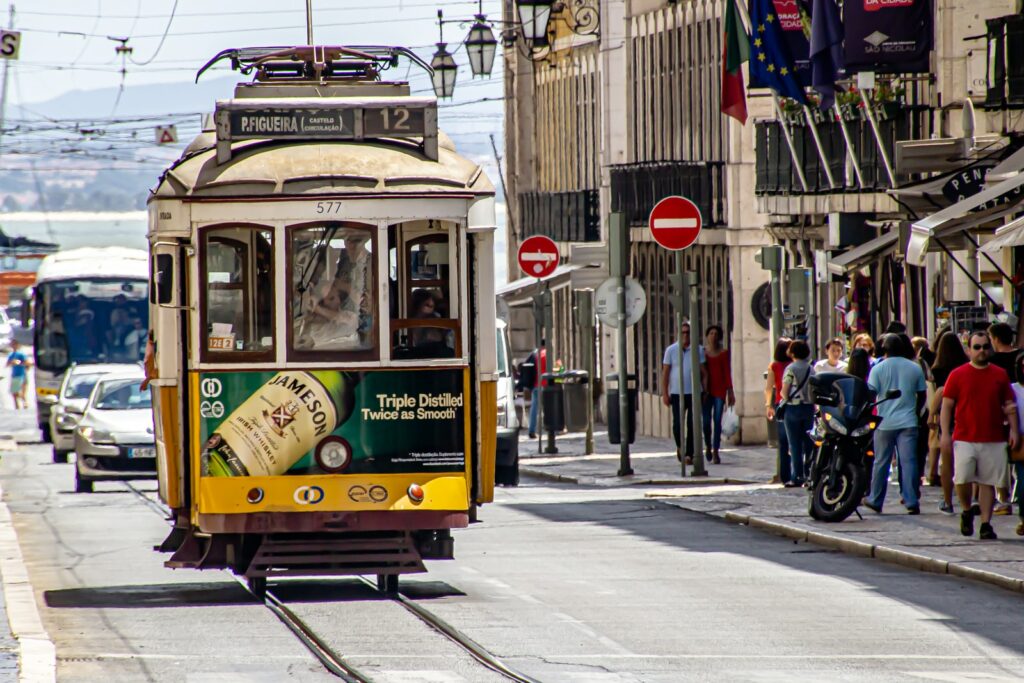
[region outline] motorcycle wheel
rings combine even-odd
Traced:
[[[851,515],[858,505],[864,490],[865,478],[863,469],[851,463],[847,463],[837,477],[833,487],[829,486],[829,476],[824,472],[811,492],[810,511],[811,517],[820,521],[832,523],[841,522]]]

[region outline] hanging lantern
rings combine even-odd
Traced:
[[[547,45],[547,29],[554,0],[516,0],[518,14],[524,38],[529,45]]]
[[[451,54],[446,48],[446,43],[439,42],[430,64],[433,71],[432,82],[435,95],[439,98],[451,98],[453,95],[458,67]]]
[[[493,66],[497,44],[491,27],[486,21],[486,17],[478,13],[465,41],[465,45],[473,76],[490,77]]]

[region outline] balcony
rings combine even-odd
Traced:
[[[725,162],[664,161],[660,162],[644,162],[612,166],[610,172],[612,211],[624,213],[630,226],[647,225],[650,212],[658,201],[669,196],[683,196],[694,202],[701,211],[704,227],[725,226]]]
[[[757,195],[884,192],[889,186],[889,179],[869,122],[859,116],[850,116],[846,123],[854,152],[859,162],[863,182],[858,186],[852,167],[846,178],[846,149],[839,123],[833,120],[817,122],[817,130],[834,179],[839,187],[831,188],[814,142],[811,130],[802,119],[791,122],[790,127],[796,159],[796,164],[785,139],[781,124],[775,120],[755,122],[756,166],[755,191]],[[924,138],[930,111],[925,107],[902,107],[898,105],[887,105],[878,112],[879,133],[891,161],[895,160],[896,141]],[[805,193],[795,169],[797,163],[803,170],[807,185]]]
[[[535,235],[544,235],[558,242],[600,242],[600,220],[598,190],[581,190],[565,192],[526,192],[519,195],[519,219],[524,237]]]

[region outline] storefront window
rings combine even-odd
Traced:
[[[254,355],[272,357],[274,348],[273,323],[274,288],[273,261],[273,235],[269,229],[245,227],[225,227],[204,230],[202,263],[204,284],[203,314],[206,337],[203,346],[203,357],[208,360],[240,360],[243,353],[246,360],[257,360]]]
[[[291,291],[291,343],[293,356],[316,358],[317,354],[355,353],[366,359],[376,357],[376,271],[374,255],[374,230],[372,226],[350,223],[335,223],[290,229]]]

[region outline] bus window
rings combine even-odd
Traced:
[[[373,226],[350,223],[332,223],[322,225],[290,228],[290,249],[289,254],[291,273],[290,315],[291,357],[316,360],[328,352],[332,358],[373,359],[377,357],[375,319],[377,291]]]
[[[457,302],[452,300],[452,287],[449,243],[450,226],[433,221],[414,221],[389,227],[390,290],[392,345],[392,357],[397,360],[453,358],[461,354],[459,334]]]
[[[206,338],[203,348],[203,360],[240,360],[239,353],[245,353],[245,360],[257,360],[254,354],[272,359],[274,346],[273,303],[273,238],[271,230],[246,227],[211,228],[204,231],[202,264],[204,284],[203,316]]]

